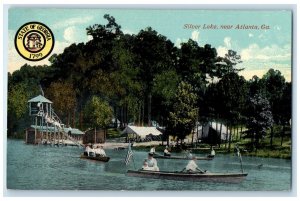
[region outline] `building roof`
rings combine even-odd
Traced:
[[[141,137],[141,138],[145,138],[146,136],[151,134],[157,136],[163,134],[155,127],[145,127],[131,126],[127,126],[122,132],[122,134],[135,134]]]
[[[82,135],[85,133],[80,130],[76,128],[64,128],[64,132],[68,133],[70,130],[71,134],[76,135]],[[54,127],[53,126],[49,127],[51,126],[45,127],[47,126],[41,126],[43,127],[39,126],[31,125],[31,129],[32,128],[36,129],[35,128],[39,131],[41,131],[46,132],[48,128],[48,131],[54,131]]]
[[[29,100],[28,102],[37,102],[48,103],[52,103],[52,102],[43,96],[41,95],[39,95]]]

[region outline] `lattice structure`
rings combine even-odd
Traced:
[[[80,140],[74,139],[71,135],[72,131],[75,130],[79,131],[78,129],[65,128],[65,124],[63,124],[61,120],[55,112],[52,106],[52,102],[40,94],[39,96],[33,98],[28,101],[29,107],[29,114],[32,118],[32,123],[31,128],[26,130],[26,140],[25,138],[26,143],[41,144],[63,145],[67,141],[71,141],[75,145],[80,146],[84,146],[78,141]],[[79,134],[83,134],[81,130]]]

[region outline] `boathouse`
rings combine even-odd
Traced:
[[[71,144],[75,145],[82,146],[83,132],[78,129],[70,128],[66,128],[58,116],[54,111],[52,106],[52,102],[43,96],[39,95],[28,101],[29,111],[29,115],[31,118],[32,122],[30,127],[26,129],[25,134],[25,142],[31,144],[40,144],[38,143],[47,144]]]

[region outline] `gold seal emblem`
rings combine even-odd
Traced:
[[[21,26],[17,32],[15,36],[15,46],[18,53],[25,59],[31,61],[39,61],[45,58],[52,52],[54,45],[54,37],[52,32],[46,25],[39,22],[30,22]]]

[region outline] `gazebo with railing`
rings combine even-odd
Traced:
[[[29,114],[32,118],[32,122],[30,127],[26,129],[25,142],[31,144],[50,144],[54,145],[69,144],[74,144],[80,146],[82,146],[81,140],[84,133],[78,129],[66,128],[58,116],[54,111],[52,106],[52,102],[43,96],[39,95],[28,101],[29,107]],[[72,132],[78,134],[77,138],[72,137]]]

